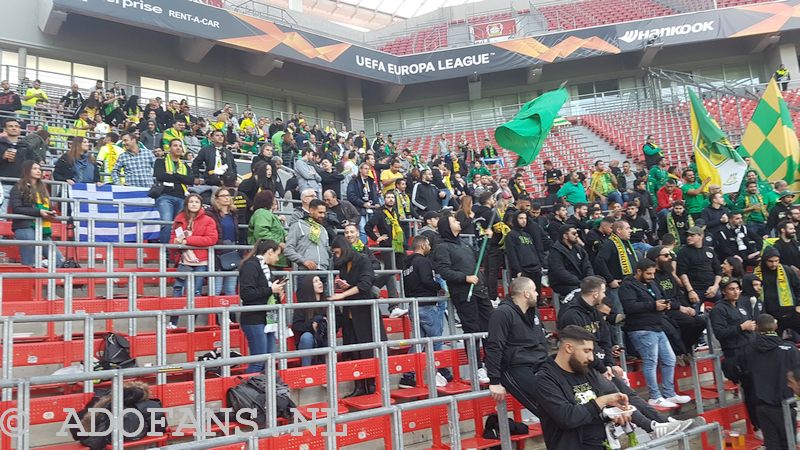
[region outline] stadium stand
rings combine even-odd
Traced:
[[[615,0],[609,1],[587,0],[548,6],[543,6],[538,9],[547,20],[548,30],[567,30],[601,25],[676,14],[674,11],[654,1]]]

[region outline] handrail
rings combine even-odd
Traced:
[[[722,428],[717,422],[696,427],[679,433],[657,438],[640,445],[634,447],[630,447],[631,450],[640,450],[657,448],[661,448],[666,445],[679,442],[683,444],[681,448],[686,449],[692,448],[689,441],[690,438],[706,433],[713,433],[717,436],[715,448],[720,450],[724,447],[722,435]]]

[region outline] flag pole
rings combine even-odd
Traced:
[[[486,250],[489,237],[484,237],[478,257],[475,269],[474,268],[473,276],[478,276],[478,275]],[[493,208],[493,212],[487,229],[491,229],[494,223],[497,216],[497,210]],[[471,284],[466,298],[466,302],[471,302],[471,299],[475,285],[476,284]]]

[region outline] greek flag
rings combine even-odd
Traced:
[[[98,219],[114,219],[118,218],[148,220],[159,220],[159,215],[154,204],[154,200],[147,196],[148,188],[122,186],[107,184],[100,186],[93,184],[77,183],[70,187],[70,198],[75,199],[110,201],[115,203],[96,203],[80,202],[77,211],[72,211],[76,224],[77,239],[84,242],[89,241],[89,221],[79,219],[89,218]],[[103,222],[94,222],[94,242],[137,242],[136,223]],[[158,239],[159,225],[142,225],[143,240]]]

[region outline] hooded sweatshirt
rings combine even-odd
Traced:
[[[766,265],[766,260],[775,256],[780,256],[778,250],[773,247],[769,247],[763,251],[761,262],[764,308],[765,312],[772,315],[777,319],[795,313],[795,305],[797,305],[797,298],[800,297],[800,280],[793,270],[787,266],[782,266],[786,275],[789,289],[794,301],[792,306],[781,306],[780,303],[777,282],[777,270],[773,271],[769,270]]]
[[[486,369],[491,384],[500,384],[501,374],[509,368],[521,366],[533,366],[533,373],[547,360],[548,354],[547,342],[541,324],[534,308],[530,308],[524,313],[511,299],[504,299],[490,316],[488,327],[488,336],[484,344]]]
[[[520,272],[525,273],[535,273],[542,271],[542,264],[539,255],[538,250],[535,245],[532,238],[525,228],[519,226],[516,219],[518,214],[525,214],[523,213],[517,213],[514,217],[513,222],[514,226],[506,237],[505,246],[509,262],[510,269],[513,276]]]
[[[433,263],[429,257],[415,253],[406,259],[406,265],[403,272],[403,280],[405,293],[406,297],[436,297],[440,287],[434,278]],[[432,304],[421,304],[420,306],[434,305]]]
[[[744,376],[749,376],[752,380],[752,387],[758,404],[764,404],[774,406],[781,406],[781,401],[794,395],[788,388],[786,381],[786,372],[800,363],[800,354],[795,346],[788,342],[781,339],[774,333],[757,334],[753,340],[738,357],[738,364],[742,371]]]
[[[748,331],[743,331],[740,325],[748,319],[744,313],[734,304],[726,300],[720,300],[710,312],[710,319],[713,331],[715,336],[719,341],[723,351],[726,356],[732,356],[737,354],[740,349],[748,344],[753,339],[753,333]]]
[[[742,290],[740,298],[737,303],[738,309],[746,316],[746,320],[756,320],[758,316],[763,312],[764,307],[759,294],[756,293],[753,287],[753,282],[760,279],[752,274],[746,274],[742,279]]]
[[[477,263],[472,248],[455,235],[451,229],[448,217],[443,217],[438,224],[438,229],[441,241],[434,250],[433,255],[434,267],[436,271],[446,281],[451,294],[456,293],[457,295],[464,294],[469,290],[469,285],[466,280],[467,276],[473,275]],[[484,280],[482,274],[478,272],[479,282],[475,287],[474,292],[485,292]]]

